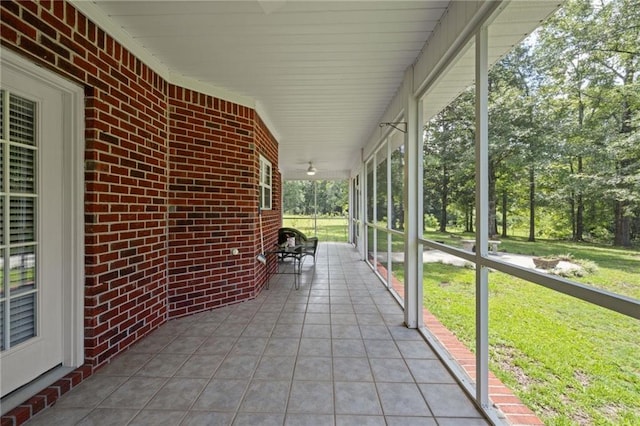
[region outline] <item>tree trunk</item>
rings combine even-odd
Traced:
[[[570,216],[572,231],[572,241],[576,241],[577,237],[576,226],[575,195],[575,194],[572,190],[569,198]]]
[[[630,233],[630,217],[626,213],[626,204],[620,201],[616,201],[614,207],[614,214],[615,218],[614,220],[615,228],[614,245],[617,246],[627,247],[631,246]]]
[[[576,200],[577,207],[576,216],[576,224],[575,235],[574,239],[577,241],[584,241],[584,204],[582,190],[578,189]],[[582,174],[583,170],[583,162],[582,156],[578,156],[578,174]]]
[[[535,242],[535,173],[533,165],[530,165],[529,172],[529,185],[530,189],[529,194],[529,206],[530,210],[529,221],[529,235],[528,242]]]
[[[614,209],[614,220],[615,226],[614,245],[619,246],[627,247],[631,246],[631,218],[629,205],[628,201],[615,200]],[[620,133],[623,134],[631,133],[633,131],[632,124],[632,108],[629,101],[625,95],[622,104],[621,124]],[[635,71],[631,65],[627,64],[624,82],[625,87],[629,87],[633,82],[633,78]],[[617,169],[618,174],[623,175],[626,173],[626,169],[632,164],[632,160],[627,159],[618,162]]]
[[[575,233],[574,238],[575,241],[584,241],[584,206],[582,189],[578,187],[576,201]],[[585,107],[581,97],[582,92],[579,90],[578,118],[579,122],[578,122],[580,131],[582,132],[584,121],[584,111]],[[583,159],[581,153],[577,158],[578,163],[577,168],[578,168],[577,172],[580,177],[583,172]]]
[[[576,204],[576,196],[575,192],[571,189],[568,200],[569,204],[569,210],[572,232],[572,240],[575,241],[576,237],[576,212],[575,208]],[[569,166],[570,174],[573,175],[574,171],[573,162],[570,160],[568,164]]]
[[[506,238],[507,236],[507,192],[503,190],[502,197],[502,230],[501,237]]]
[[[630,236],[632,241],[636,239],[640,234],[640,211],[636,211],[636,212],[632,221],[631,222],[631,234]]]
[[[465,232],[471,232],[470,229],[470,219],[471,221],[470,214],[470,210],[468,206],[466,206],[465,209]]]
[[[631,217],[629,203],[627,200],[616,200],[614,203],[614,246],[631,247]],[[620,161],[617,166],[619,175],[625,172],[620,171],[630,166],[630,160],[623,161]]]
[[[490,164],[489,177],[489,198],[488,231],[488,235],[490,238],[495,235],[497,235],[496,206],[496,181],[497,179],[494,167]]]
[[[448,172],[446,164],[443,164],[443,173],[441,195],[441,214],[439,232],[446,232],[447,220],[448,191],[448,183],[449,179],[448,176]]]

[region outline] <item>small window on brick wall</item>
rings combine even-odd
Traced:
[[[272,165],[267,159],[260,155],[260,180],[259,184],[260,188],[260,208],[263,210],[268,210],[272,209]]]

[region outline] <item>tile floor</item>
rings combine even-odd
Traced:
[[[61,398],[56,405],[33,418],[29,425],[285,425],[484,425],[488,423],[465,395],[417,331],[404,328],[402,310],[351,246],[346,244],[325,243],[320,245],[315,269],[311,258],[306,259],[299,291],[294,289],[292,275],[276,275],[271,278],[269,290],[265,290],[254,300],[180,319],[170,321]]]

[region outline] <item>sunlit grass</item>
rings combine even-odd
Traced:
[[[549,425],[635,425],[640,424],[640,358],[637,353],[640,342],[640,321],[498,272],[490,272],[489,277],[489,337],[491,370]],[[579,281],[636,298],[640,297],[640,251],[599,245],[546,240],[530,243],[521,238],[502,239],[500,250],[520,254],[543,255],[563,253],[598,264],[596,272],[578,279]],[[470,349],[475,350],[475,274],[473,270],[439,263],[424,264],[424,305]],[[428,238],[456,245],[460,235],[432,233]],[[402,276],[400,264],[393,273]]]
[[[301,231],[308,236],[317,236],[321,242],[348,242],[348,222],[346,217],[332,216],[325,217],[320,215],[315,221],[313,217],[305,216],[290,216],[288,215],[283,217],[283,226],[295,228]]]
[[[597,267],[597,271],[582,277],[572,279],[579,282],[601,288],[638,299],[640,299],[640,250],[636,249],[622,248],[582,242],[563,241],[539,239],[535,242],[527,242],[526,238],[518,237],[500,238],[499,251],[511,253],[536,256],[569,255],[578,262],[582,260],[593,262]],[[462,247],[461,239],[474,239],[474,234],[464,233],[441,233],[433,231],[424,232],[425,238],[438,241],[457,247]]]

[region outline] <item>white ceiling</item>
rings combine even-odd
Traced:
[[[285,179],[303,177],[310,160],[318,168],[318,178],[345,178],[402,82],[405,71],[417,58],[449,4],[445,1],[302,1],[295,0],[231,1],[124,1],[98,0],[91,6],[109,17],[111,26],[124,32],[173,75],[200,82],[255,101],[261,114],[269,124],[279,141],[279,167]]]

